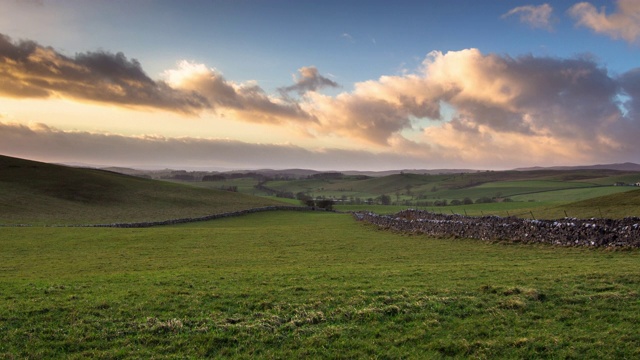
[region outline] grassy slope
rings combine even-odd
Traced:
[[[301,191],[316,196],[334,197],[338,199],[344,198],[374,199],[383,194],[389,195],[392,201],[402,203],[409,200],[413,205],[401,205],[389,207],[362,205],[337,205],[338,209],[347,211],[365,209],[383,213],[392,213],[410,206],[424,208],[431,211],[475,215],[491,214],[503,216],[514,215],[524,217],[531,217],[532,212],[536,218],[555,218],[564,217],[566,212],[569,216],[612,217],[640,216],[640,203],[622,208],[609,207],[604,209],[593,206],[576,211],[570,207],[562,207],[566,204],[587,199],[634,190],[634,187],[616,187],[611,185],[617,182],[634,183],[640,180],[640,173],[608,170],[572,170],[566,171],[546,170],[521,171],[486,172],[463,174],[423,175],[405,173],[376,178],[360,179],[353,177],[326,180],[318,179],[285,180],[269,181],[266,186],[282,191],[296,193]],[[514,202],[440,207],[427,207],[414,205],[416,201],[422,202],[440,200],[462,200],[467,197],[474,201],[483,197],[510,197]],[[264,196],[252,186],[258,181],[238,179],[225,182],[197,183],[191,184],[203,187],[219,187],[223,184],[237,185],[241,192]]]
[[[0,234],[0,358],[193,358],[216,357],[241,358],[439,358],[443,357],[490,358],[635,358],[640,356],[640,333],[636,330],[640,317],[640,252],[620,252],[540,246],[514,246],[462,240],[440,240],[396,235],[356,222],[349,215],[286,212],[256,214],[245,217],[182,226],[145,229],[30,228],[6,228]]]
[[[640,189],[622,193],[614,194],[580,201],[564,205],[571,212],[573,217],[595,217],[594,209],[598,209],[598,213],[602,213],[606,217],[622,217],[631,216],[640,217]]]
[[[332,180],[319,180],[315,179],[286,181],[272,181],[265,184],[269,187],[283,191],[290,191],[294,193],[301,191],[316,195],[333,196],[339,197],[343,195],[363,198],[374,197],[384,194],[390,195],[395,198],[396,192],[404,196],[408,189],[412,195],[425,195],[430,199],[461,199],[465,197],[470,197],[474,199],[485,196],[492,197],[499,193],[503,196],[510,196],[574,188],[582,188],[602,186],[609,186],[618,181],[633,182],[640,180],[640,173],[628,173],[606,170],[593,171],[588,169],[578,171],[531,171],[521,172],[515,171],[487,172],[467,174],[428,175],[406,174],[400,174],[362,180],[351,178]]]
[[[98,170],[73,168],[0,156],[0,224],[30,223],[35,224],[50,224],[128,222],[190,217],[281,203],[272,200],[234,193],[199,188],[139,178]]]
[[[176,183],[205,188],[218,190],[236,186],[239,192],[256,196],[268,196],[268,194],[255,188],[255,186],[260,182],[256,179],[250,178],[239,178],[237,179],[233,179],[214,181],[194,181],[186,182],[188,181],[171,180],[169,181]]]
[[[506,202],[439,207],[434,206],[417,208],[439,213],[449,214],[454,213],[472,216],[490,215],[507,216],[516,216],[526,218],[547,219],[557,219],[567,216],[585,218],[600,217],[611,218],[621,218],[633,216],[640,217],[640,190],[627,187],[586,187],[588,188],[560,190],[544,191],[518,196],[513,196],[513,202]],[[371,211],[382,214],[392,214],[409,207],[416,208],[416,206],[393,205],[389,206],[375,205],[337,205],[337,209],[343,211],[357,211],[362,210]]]

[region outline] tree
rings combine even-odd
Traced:
[[[320,208],[322,208],[328,210],[332,210],[333,208],[334,203],[332,200],[326,199],[325,200],[321,200],[316,203],[316,205]]]
[[[447,200],[437,200],[435,201],[434,202],[434,206],[447,206]]]
[[[205,175],[202,179],[202,181],[221,181],[226,180],[225,176],[221,175]]]
[[[490,198],[485,196],[480,198],[475,201],[476,204],[488,203],[492,203],[494,201]]]
[[[296,199],[297,199],[304,203],[307,200],[311,198],[309,195],[304,192],[299,192],[297,193],[296,194]]]
[[[384,194],[379,197],[380,204],[381,203],[383,205],[390,205],[391,203],[391,197],[388,195]]]

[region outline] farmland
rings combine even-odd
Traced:
[[[0,356],[7,358],[63,358],[284,357],[334,357],[438,358],[445,356],[489,358],[543,358],[547,357],[630,358],[640,355],[640,339],[636,328],[640,311],[640,260],[636,251],[611,252],[543,246],[502,245],[466,240],[450,240],[400,236],[356,222],[347,214],[279,212],[177,226],[146,229],[12,228],[2,229],[0,261]]]
[[[98,170],[71,168],[0,157],[0,225],[0,248],[0,359],[162,358],[377,358],[634,358],[640,356],[640,336],[636,330],[640,317],[640,253],[636,250],[576,248],[409,235],[380,230],[375,226],[355,221],[351,215],[324,211],[275,211],[179,225],[127,229],[53,226],[162,220],[214,214],[286,203],[269,196],[258,197],[215,188],[216,181],[186,184],[137,178]],[[367,191],[371,196],[408,186],[415,197],[436,187],[437,197],[465,190],[468,196],[487,196],[500,192],[514,201],[431,207],[438,212],[487,212],[556,217],[604,213],[616,219],[639,214],[640,191],[624,186],[607,186],[613,178],[632,180],[636,175],[598,172],[517,174],[482,173],[470,181],[471,175],[428,175],[401,174],[380,178],[307,179],[268,181],[266,185],[294,191],[310,184],[341,193],[349,182],[355,191]],[[338,205],[339,209],[364,208],[390,213],[407,207],[402,204],[388,205]],[[224,186],[238,186],[238,192],[252,191],[251,181],[226,179]],[[419,183],[426,178],[440,179],[432,183]]]
[[[215,189],[235,186],[239,192],[266,197],[295,204],[300,196],[319,199],[330,199],[334,201],[337,209],[344,211],[370,210],[382,213],[393,213],[409,207],[429,210],[433,212],[466,214],[475,216],[488,215],[546,218],[577,217],[611,217],[640,216],[637,207],[619,207],[614,199],[624,199],[624,194],[639,189],[629,185],[640,181],[640,172],[605,170],[531,170],[522,171],[485,172],[431,175],[406,173],[376,177],[345,175],[331,173],[326,178],[321,175],[284,179],[263,178],[259,179],[246,178],[228,179],[223,181],[179,182],[188,185]],[[604,197],[609,199],[587,207],[575,206],[569,204]],[[265,192],[264,188],[272,190],[283,196],[277,198]]]

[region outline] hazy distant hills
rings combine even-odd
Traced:
[[[467,169],[403,169],[401,170],[373,171],[338,171],[343,174],[354,176],[382,177],[404,173],[413,174],[420,174],[437,175],[450,174],[473,173],[481,172],[487,170]],[[233,174],[250,173],[263,175],[266,177],[275,177],[277,176],[295,178],[302,178],[311,176],[322,173],[335,172],[333,171],[322,171],[307,169],[259,169],[257,170],[210,171],[196,171],[193,173],[210,174]],[[605,164],[578,166],[531,167],[519,168],[511,170],[513,171],[559,170],[557,171],[570,170],[610,170],[640,172],[640,164],[625,162],[627,163]],[[104,170],[136,176],[149,176],[155,178],[160,178],[164,174],[170,174],[179,170],[166,169],[162,170],[143,170],[121,167],[105,167],[101,169]]]
[[[593,165],[579,166],[565,166],[543,167],[536,167],[518,168],[514,170],[518,171],[546,170],[607,170],[630,171],[640,171],[640,164],[633,163],[629,162],[624,162],[626,163],[606,164]]]
[[[402,170],[376,171],[345,171],[342,173],[349,175],[362,175],[374,177],[382,177],[386,176],[399,174],[404,173],[424,175],[428,175],[449,174],[472,173],[477,172],[480,170],[466,169],[406,169]]]

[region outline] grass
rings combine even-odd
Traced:
[[[635,216],[640,218],[640,190],[633,187],[610,187],[589,187],[574,189],[547,191],[512,197],[513,202],[499,202],[484,204],[477,204],[454,206],[418,206],[396,205],[385,206],[381,205],[336,205],[336,209],[342,211],[370,211],[382,214],[392,214],[408,208],[416,208],[438,213],[453,213],[474,216],[492,215],[503,216],[516,216],[526,218],[549,219],[554,219],[566,217],[593,218],[621,218]]]
[[[188,181],[170,180],[173,182],[198,187],[218,190],[223,189],[227,189],[231,187],[237,187],[238,192],[258,196],[269,196],[269,194],[263,191],[256,189],[255,186],[260,182],[256,179],[252,178],[240,178],[236,179],[232,179],[213,181]]]
[[[542,210],[544,216],[564,216],[565,209],[558,209],[559,205],[634,190],[633,186],[613,186],[615,182],[634,183],[640,180],[640,174],[636,172],[625,172],[609,170],[538,170],[536,171],[515,171],[485,172],[462,174],[422,175],[405,173],[375,178],[364,179],[353,177],[326,180],[308,179],[268,181],[266,186],[279,190],[293,193],[304,192],[313,196],[321,196],[349,201],[375,199],[381,195],[389,195],[392,201],[398,204],[414,204],[400,207],[418,207],[417,203],[432,203],[437,200],[462,200],[467,198],[473,201],[483,198],[511,198],[515,203],[499,205],[478,205],[459,207],[436,208],[436,211],[467,213],[477,215],[485,213],[504,215],[510,214],[515,211],[521,216],[525,215],[530,217],[530,212]],[[344,209],[363,209],[372,207],[365,205],[353,206],[348,205],[338,207]],[[622,212],[611,208],[608,216],[621,216]],[[589,216],[598,216],[602,211],[597,209]],[[387,209],[380,209],[386,213],[394,211]]]
[[[179,218],[194,217],[271,205],[283,205],[279,201],[231,192],[199,188],[178,184],[134,177],[100,170],[73,168],[0,156],[0,224],[69,224],[156,221]]]
[[[485,243],[477,241],[433,239],[382,232],[342,214],[276,212],[170,227],[139,229],[70,228],[3,228],[0,237],[0,358],[68,358],[283,358],[288,357],[365,358],[637,358],[640,354],[640,333],[636,330],[640,317],[640,253],[636,251],[610,251]]]

